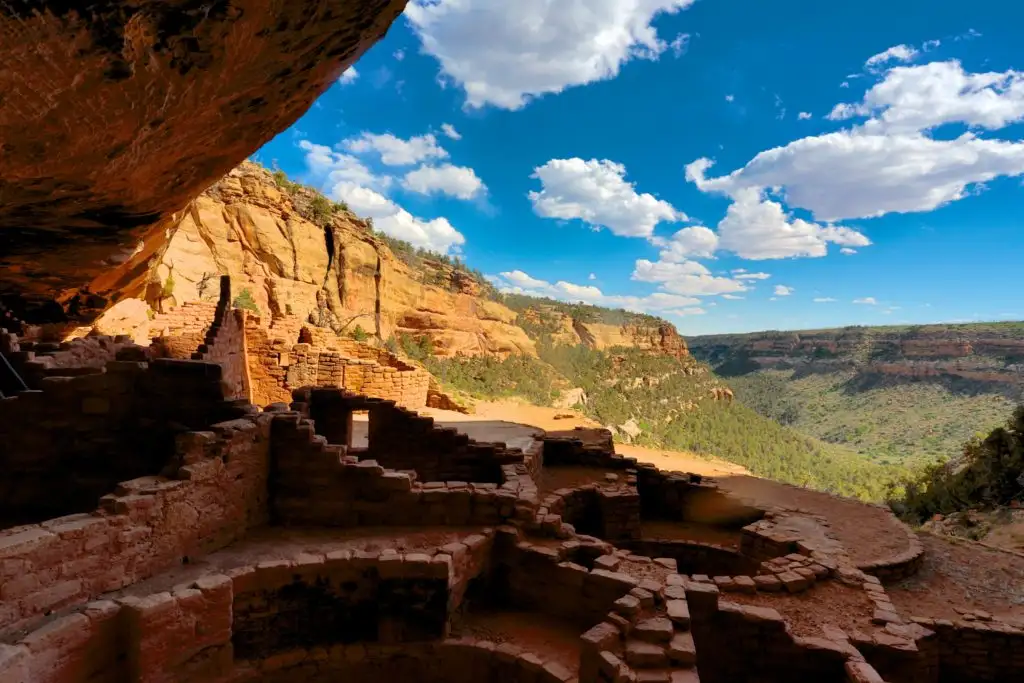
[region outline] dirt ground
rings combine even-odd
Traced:
[[[535,406],[513,401],[478,402],[475,414],[469,415],[433,409],[425,409],[418,411],[435,417],[438,423],[456,427],[468,433],[470,429],[465,429],[456,423],[480,421],[503,421],[531,425],[547,431],[570,430],[577,426],[586,427],[601,427],[598,423],[571,410]],[[718,459],[701,457],[696,454],[645,448],[616,442],[615,447],[617,453],[656,465],[663,470],[676,470],[711,476],[749,473],[743,467]],[[554,419],[560,415],[571,415],[574,417]]]
[[[471,611],[463,615],[453,626],[452,635],[456,637],[471,636],[499,643],[509,642],[531,652],[545,661],[557,661],[575,674],[579,668],[581,628],[569,622],[535,612],[501,611]]]
[[[817,584],[805,592],[796,594],[759,592],[755,594],[723,593],[720,599],[742,604],[775,609],[784,617],[794,634],[801,637],[825,637],[821,627],[827,625],[840,628],[849,634],[854,630],[870,633],[874,604],[863,589],[848,587],[832,579]]]
[[[567,467],[548,467],[542,468],[537,486],[540,492],[546,494],[562,488],[574,488],[591,483],[605,483],[605,477],[608,473],[618,475],[618,483],[625,483],[627,474],[623,471],[616,471],[608,469],[589,467],[565,466]]]
[[[891,599],[903,615],[937,618],[958,619],[959,611],[980,609],[998,617],[1024,622],[1024,556],[990,549],[973,542],[949,539],[922,532],[919,536],[925,548],[925,557],[922,567],[916,575],[886,588]]]
[[[728,548],[739,548],[741,533],[739,529],[731,529],[693,522],[677,522],[654,520],[644,520],[641,525],[641,537],[647,539],[691,541],[714,544]]]
[[[773,505],[799,509],[823,516],[827,519],[832,530],[845,547],[855,563],[861,564],[893,557],[905,551],[909,544],[902,525],[891,516],[887,510],[852,500],[840,498],[809,489],[803,489],[749,476],[732,476],[715,478],[720,487],[742,498],[748,499],[760,505]]]

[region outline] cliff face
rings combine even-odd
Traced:
[[[534,344],[515,323],[516,313],[499,304],[479,297],[475,283],[442,264],[426,262],[422,270],[414,270],[401,260],[354,215],[338,211],[325,228],[299,215],[301,198],[279,189],[269,171],[247,161],[193,201],[166,229],[165,244],[140,274],[129,267],[115,268],[93,284],[111,289],[118,303],[97,321],[97,328],[104,333],[133,333],[145,324],[140,298],[156,311],[194,301],[215,299],[218,274],[231,274],[234,297],[246,290],[265,318],[291,314],[346,332],[358,327],[385,340],[393,334],[406,333],[430,337],[437,355],[535,353]]]
[[[179,213],[193,197],[301,116],[342,71],[379,39],[406,5],[405,0],[296,0],[289,2],[197,0],[97,0],[87,3],[41,1],[0,3],[0,156],[0,294],[16,295],[27,303],[56,299],[85,321],[108,306],[108,297],[136,285],[166,243],[165,236],[182,219]],[[86,295],[73,299],[85,283],[118,265],[120,280],[103,279]]]
[[[760,368],[795,368],[813,372],[848,370],[914,379],[947,377],[956,378],[974,383],[1024,387],[1024,325],[1017,323],[981,323],[958,325],[931,325],[903,328],[852,328],[803,332],[771,332],[737,335],[719,335],[689,338],[689,346],[695,356],[728,373],[746,372]]]
[[[671,323],[656,319],[628,321],[621,324],[613,324],[602,322],[582,322],[563,312],[541,304],[521,312],[522,319],[548,333],[555,344],[584,345],[595,350],[603,350],[615,347],[633,347],[680,359],[690,357],[686,342]]]

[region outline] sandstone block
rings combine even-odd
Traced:
[[[648,642],[637,640],[629,640],[626,645],[624,656],[629,665],[639,668],[659,668],[666,667],[669,662],[668,656],[664,647]]]
[[[682,666],[695,666],[697,658],[696,650],[692,634],[688,631],[675,633],[671,639],[668,648],[668,653],[669,657],[672,662]]]
[[[668,618],[678,627],[682,629],[688,629],[690,625],[690,614],[688,604],[685,600],[671,599],[666,602]]]
[[[672,622],[668,618],[660,617],[655,617],[640,621],[634,626],[633,634],[637,639],[654,643],[665,643],[671,640],[674,630]]]

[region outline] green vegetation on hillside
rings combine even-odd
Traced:
[[[760,476],[869,500],[881,500],[891,484],[907,474],[903,469],[883,466],[863,459],[850,450],[826,444],[766,419],[744,405],[713,400],[711,390],[723,384],[707,368],[696,363],[625,348],[600,351],[578,346],[539,344],[540,359],[516,355],[503,360],[482,357],[425,360],[426,367],[446,385],[483,399],[521,396],[539,405],[548,405],[558,395],[554,388],[583,387],[588,402],[579,408],[603,424],[617,427],[633,419],[643,432],[637,442],[649,446],[688,451],[720,457],[744,466]]]
[[[1001,423],[1013,403],[1000,394],[958,394],[935,382],[866,383],[853,371],[801,375],[793,370],[763,370],[728,380],[738,399],[762,415],[821,440],[855,450],[873,461],[885,464],[918,464],[956,452],[964,441]]]
[[[567,383],[552,367],[532,356],[511,355],[503,359],[487,356],[444,358],[424,357],[423,362],[426,368],[446,386],[468,394],[475,399],[499,399],[519,397],[537,405],[548,406],[559,396],[561,388],[565,388]]]
[[[930,465],[917,475],[904,483],[904,496],[891,502],[893,509],[914,521],[924,521],[936,513],[945,514],[975,507],[990,508],[1024,500],[1024,406],[1017,406],[1005,426],[997,427],[985,437],[972,439],[965,444],[960,457]]]

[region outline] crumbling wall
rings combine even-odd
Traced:
[[[270,415],[215,424],[206,430],[179,435],[172,460],[175,469],[171,477],[147,477],[121,482],[115,492],[103,496],[99,509],[89,514],[76,514],[33,525],[17,527],[0,532],[0,583],[3,601],[0,605],[0,626],[12,626],[132,584],[191,558],[214,551],[241,538],[246,530],[264,523],[267,517],[268,425]]]
[[[692,618],[692,629],[699,656],[700,679],[704,683],[787,683],[798,680],[820,683],[844,683],[851,679],[846,668],[853,653],[834,641],[814,638],[801,638],[793,636],[782,616],[775,610],[719,600],[719,590],[713,585],[685,581],[683,585]]]
[[[1024,680],[1024,630],[1003,623],[954,621],[939,619],[915,618],[913,622],[936,633],[936,643],[934,649],[938,658],[938,680],[942,683],[1008,683]]]
[[[72,377],[50,377],[43,379],[38,391],[24,392],[4,402],[0,417],[0,471],[0,526],[28,523],[94,509],[100,496],[112,491],[119,481],[160,473],[174,452],[174,435],[192,429],[201,429],[228,417],[220,383],[222,370],[219,365],[164,359],[149,364],[125,361],[108,362],[104,372]]]
[[[271,431],[273,459],[271,474],[272,517],[281,524],[347,527],[371,525],[412,526],[435,525],[493,525],[509,520],[515,512],[516,491],[494,483],[469,483],[462,481],[418,483],[416,472],[385,469],[375,460],[346,455],[344,446],[328,444],[326,437],[315,435],[313,423],[296,412],[275,413]]]
[[[189,359],[199,346],[205,342],[207,332],[214,322],[218,312],[218,303],[210,302],[190,301],[180,306],[154,315],[149,327],[153,341],[151,346],[156,356],[163,357]]]

